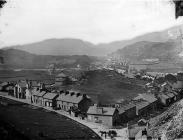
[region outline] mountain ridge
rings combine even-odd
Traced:
[[[169,40],[169,31],[174,31],[178,30],[179,26],[177,26],[161,31],[148,33],[132,38],[133,39],[115,41],[108,43],[104,43],[94,44],[88,41],[85,41],[81,39],[69,38],[55,39],[57,38],[48,39],[41,41],[38,42],[21,45],[7,46],[7,48],[2,48],[4,49],[13,48],[26,51],[32,53],[42,55],[80,55],[99,56],[105,56],[110,53],[122,48],[128,45],[134,44],[134,43],[142,41],[159,42],[165,42]]]

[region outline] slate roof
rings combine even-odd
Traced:
[[[25,88],[27,84],[25,81],[20,81],[22,82],[18,82],[18,85],[23,88]]]
[[[43,95],[46,94],[46,91],[43,91],[39,92],[37,96],[41,97],[45,96]]]
[[[55,93],[47,93],[42,97],[44,98],[53,100],[51,99],[53,99],[57,96],[59,95]]]
[[[175,95],[173,93],[167,92],[169,93],[165,94],[171,98],[173,98]]]
[[[136,106],[137,110],[144,108],[149,105],[149,102],[141,100],[142,101],[134,102],[132,103]]]
[[[87,112],[87,114],[98,115],[111,116],[113,116],[115,112],[116,109],[111,107],[101,107],[103,110],[103,112],[101,113],[97,111],[97,108],[99,107],[94,106],[90,106]]]
[[[133,99],[136,100],[142,99],[150,103],[152,103],[156,101],[157,101],[157,100],[154,95],[150,94],[139,94],[138,96]]]
[[[164,94],[162,94],[159,96],[165,99],[169,99],[170,97]]]
[[[125,111],[130,109],[136,107],[134,104],[130,103],[128,104],[127,104],[119,108],[118,107],[119,114],[121,114],[125,112]]]
[[[82,95],[78,96],[77,96],[75,92],[75,94],[71,96],[71,94],[70,93],[65,95],[65,93],[62,93],[62,95],[61,93],[57,99],[58,100],[72,103],[78,103],[82,101],[83,97]]]
[[[32,95],[38,95],[40,91],[35,89],[32,90]]]

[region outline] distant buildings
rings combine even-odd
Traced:
[[[55,84],[58,85],[63,85],[67,84],[67,83],[69,79],[69,77],[63,73],[58,74],[55,78]]]

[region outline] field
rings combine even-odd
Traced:
[[[13,127],[19,132],[29,138],[39,140],[39,139],[54,140],[65,140],[69,139],[74,140],[91,140],[100,139],[98,135],[97,135],[91,130],[85,126],[82,125],[64,116],[58,114],[54,112],[48,111],[41,108],[34,107],[29,105],[20,103],[10,100],[4,99],[0,99],[0,100],[4,102],[8,102],[9,106],[4,106],[0,105],[0,120],[9,124]]]
[[[0,70],[0,81],[4,82],[5,81],[15,81],[28,79],[30,80],[34,80],[49,81],[53,81],[54,77],[47,74],[49,73],[47,71],[39,70],[24,70],[20,71],[6,70]]]
[[[146,82],[142,80],[132,79],[126,78],[122,75],[114,71],[104,70],[95,70],[91,71],[88,71],[84,72],[84,73],[81,79],[83,79],[79,82],[80,83],[75,85],[64,87],[65,88],[69,88],[87,94],[93,98],[96,102],[100,102],[103,104],[113,103],[119,100],[128,99],[130,99],[136,96],[137,96],[138,93],[142,93],[145,92],[143,88]]]

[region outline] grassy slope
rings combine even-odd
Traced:
[[[139,93],[144,92],[142,85],[144,85],[145,82],[143,81],[131,79],[128,79],[121,75],[113,71],[101,70],[97,70],[93,71],[89,71],[85,72],[83,79],[83,81],[80,85],[76,85],[73,87],[71,88],[76,89],[82,91],[88,94],[92,94],[99,95],[99,100],[104,103],[109,103],[122,99],[127,99],[131,98],[135,96]]]

